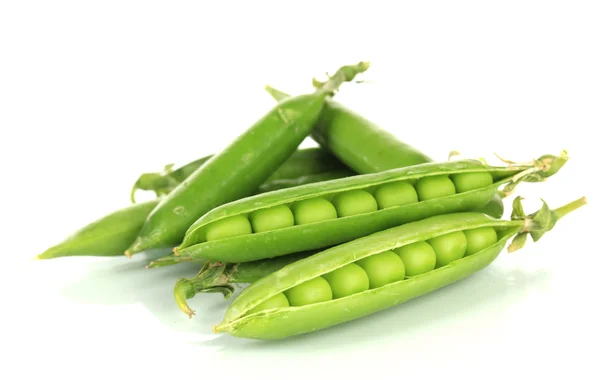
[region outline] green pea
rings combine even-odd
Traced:
[[[337,212],[332,203],[325,199],[320,197],[316,197],[296,202],[296,203],[292,205],[292,210],[296,225],[299,225],[317,222],[337,218]]]
[[[356,263],[364,269],[368,276],[371,289],[376,288],[404,279],[405,275],[405,267],[400,257],[391,251],[386,251],[364,258],[356,262]]]
[[[484,249],[494,244],[498,241],[497,231],[492,227],[482,227],[480,228],[465,230],[464,233],[466,236],[466,256],[471,255]]]
[[[436,256],[436,267],[441,267],[446,265],[453,261],[460,259],[464,256],[467,248],[467,239],[465,235],[462,231],[453,232],[433,238],[428,241],[435,252]]]
[[[420,178],[416,184],[416,189],[420,201],[424,201],[432,199],[454,195],[456,191],[454,184],[447,175],[439,175],[437,176],[431,176]]]
[[[332,290],[328,282],[322,277],[317,277],[299,284],[289,289],[284,292],[291,306],[302,306],[331,300],[333,299]]]
[[[290,305],[286,296],[282,293],[279,293],[264,301],[252,309],[249,313],[253,313],[265,310],[285,307],[289,307]]]
[[[243,215],[237,215],[219,220],[209,225],[206,230],[206,240],[209,241],[224,239],[231,237],[244,235],[252,233],[252,228],[248,219]]]
[[[405,276],[416,276],[430,271],[434,269],[436,265],[436,259],[437,261],[436,253],[430,244],[426,242],[417,242],[415,243],[409,244],[393,250],[401,258],[405,268]]]
[[[482,188],[488,186],[492,184],[494,180],[492,174],[488,172],[473,172],[469,173],[461,173],[450,176],[456,188],[456,192],[460,193],[476,189]]]
[[[371,194],[363,190],[353,190],[337,194],[334,198],[332,202],[336,209],[338,217],[343,217],[376,211],[377,211],[378,207],[376,200]]]
[[[369,278],[364,270],[359,265],[352,263],[350,263],[329,273],[322,275],[328,282],[331,287],[334,299],[341,298],[364,291],[369,289]]]
[[[294,225],[294,217],[289,207],[285,205],[281,205],[255,211],[251,213],[249,217],[253,230],[255,233],[290,227]]]
[[[414,186],[405,181],[399,181],[397,182],[390,183],[379,186],[375,191],[374,194],[380,209],[383,209],[396,206],[414,203],[418,203],[418,196]]]

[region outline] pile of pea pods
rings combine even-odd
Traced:
[[[279,339],[317,331],[393,307],[467,277],[491,264],[505,248],[510,252],[521,249],[530,237],[535,243],[563,217],[586,203],[585,196],[552,211],[544,201],[537,213],[525,214],[519,195],[513,199],[510,219],[503,219],[506,198],[517,190],[519,182],[543,182],[558,172],[568,160],[566,151],[555,155],[546,154],[523,164],[507,161],[498,167],[476,159],[453,159],[439,163],[333,99],[342,88],[370,67],[367,61],[341,67],[324,82],[313,80],[314,92],[291,96],[267,85],[266,89],[277,104],[239,136],[233,136],[227,148],[178,168],[168,165],[161,172],[141,174],[131,190],[132,205],[111,213],[87,225],[37,257],[43,259],[71,256],[129,256],[153,249],[167,249],[170,253],[149,263],[147,268],[159,268],[186,262],[198,262],[202,268],[194,278],[181,278],[174,285],[174,304],[191,318],[194,314],[187,301],[199,293],[220,292],[228,299],[235,292],[237,284],[248,284],[229,305],[222,320],[213,330],[239,337],[258,339]],[[136,203],[136,191],[152,191],[157,195],[154,200]],[[319,148],[298,149],[306,138],[314,139]]]

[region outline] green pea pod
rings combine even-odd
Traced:
[[[243,284],[252,283],[282,268],[287,265],[314,254],[317,251],[309,251],[283,256],[272,259],[260,260],[251,262],[234,264],[225,264],[218,262],[207,262],[196,276],[190,279],[179,279],[176,284],[174,290],[174,294],[178,307],[191,318],[196,313],[189,306],[186,301],[199,293],[211,293],[220,292],[227,299],[233,294],[234,290],[233,284]]]
[[[37,259],[48,259],[69,256],[109,256],[122,255],[124,251],[134,240],[149,214],[158,204],[158,200],[152,200],[123,208],[109,214],[81,228],[60,243],[51,247],[37,257]]]
[[[347,176],[353,173],[333,155],[320,148],[309,148],[296,150],[259,188],[258,192],[271,191],[275,189],[296,186],[300,183],[307,183],[318,179],[317,175],[322,175],[323,180]],[[166,195],[203,165],[212,155],[198,159],[174,170],[172,164],[166,165],[162,172],[144,173],[136,181],[131,191],[131,201],[135,203],[135,194],[137,190],[154,191],[158,197]],[[309,177],[308,181],[302,178]]]
[[[394,306],[428,293],[465,278],[486,267],[496,259],[511,237],[519,236],[517,246],[509,246],[510,251],[520,248],[525,239],[519,238],[525,234],[537,234],[546,232],[553,228],[557,220],[586,203],[585,197],[551,212],[545,203],[543,208],[533,215],[517,218],[510,221],[492,218],[485,214],[469,212],[436,216],[389,229],[334,247],[293,263],[257,281],[244,290],[230,305],[221,323],[214,328],[215,332],[227,332],[234,336],[257,339],[279,339],[320,330],[356,319]],[[377,287],[373,287],[348,295],[300,306],[278,306],[267,309],[255,309],[264,302],[284,293],[292,304],[294,295],[291,290],[328,275],[351,264],[360,263],[387,252],[397,252],[404,248],[454,233],[462,233],[479,229],[492,229],[498,234],[495,242],[474,253],[418,275],[409,276],[401,275],[399,279]],[[521,198],[516,198],[515,203],[520,204]]]
[[[369,64],[362,62],[355,65],[341,67],[328,81],[326,85],[312,93],[288,98],[276,106],[222,151],[209,160],[165,197],[149,216],[141,230],[137,239],[124,254],[129,255],[149,249],[172,246],[181,242],[188,227],[196,220],[210,210],[222,204],[251,195],[297,148],[314,126],[327,97],[332,95],[344,82],[353,80],[356,75],[367,70]]]
[[[153,200],[147,202],[134,204],[109,214],[93,222],[74,233],[62,242],[50,248],[36,258],[40,259],[46,259],[70,256],[120,256],[135,239],[148,216],[160,201]],[[331,155],[318,148],[299,150],[291,158],[283,163],[271,177],[256,190],[259,193],[321,181],[346,177],[354,174]],[[161,267],[192,260],[188,258],[175,257],[171,255],[151,262],[149,267]],[[160,190],[154,188],[159,196],[161,191],[169,192],[171,188],[165,187]],[[148,189],[166,179],[158,175],[154,178],[163,178],[159,181],[155,181]],[[181,171],[176,176],[169,179],[178,179],[185,171]],[[151,182],[138,181],[138,185]]]
[[[430,157],[416,149],[374,123],[340,104],[332,100],[327,100],[324,106],[316,126],[311,133],[311,137],[320,145],[330,151],[351,169],[361,174],[374,173],[396,168],[416,165],[433,161]],[[281,101],[291,96],[268,85],[264,88],[276,101]],[[322,87],[324,83],[316,82],[318,88]]]
[[[339,103],[330,99],[326,101],[317,125],[311,133],[311,137],[324,148],[330,151],[350,168],[359,174],[375,173],[387,170],[426,163],[433,161],[429,156],[406,143],[373,122],[356,113]],[[501,196],[495,196],[488,204],[471,211],[480,211],[494,217],[501,217],[505,211]],[[264,88],[275,100],[280,101],[291,96],[268,85]],[[317,87],[322,86],[321,82],[313,82]]]
[[[536,182],[546,179],[548,167],[537,161],[527,165],[489,166],[474,159],[441,163],[429,163],[371,174],[360,175],[291,188],[249,197],[215,208],[198,220],[189,228],[181,245],[175,249],[175,255],[206,259],[233,263],[250,261],[333,246],[395,226],[435,215],[466,211],[486,205],[497,193],[499,186],[504,185],[512,190],[520,181]],[[284,227],[256,233],[256,226],[251,227],[247,220],[260,211],[279,211],[290,214],[285,208],[291,209],[308,200],[321,203],[316,216],[321,217],[326,205],[333,215],[326,215],[320,220],[303,224],[299,220],[299,212],[295,212],[291,220],[283,220]],[[384,185],[405,183],[408,189],[414,181],[420,189],[420,182],[424,185],[418,200],[416,193],[412,202],[384,207],[377,193]],[[335,210],[329,201],[348,193],[356,193],[360,191],[368,208],[350,216],[335,217],[343,211],[339,206]],[[482,172],[495,180],[491,184],[454,194],[454,186],[447,177],[457,178],[461,175],[470,175]],[[448,187],[449,192],[433,199],[424,198],[445,189],[435,184],[431,186],[426,183],[441,178]],[[566,163],[566,157],[554,157],[556,167]],[[223,231],[229,235],[212,238]],[[234,227],[227,227],[227,223],[234,223]]]

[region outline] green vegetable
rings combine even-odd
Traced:
[[[320,145],[330,151],[346,165],[359,174],[375,173],[397,168],[416,165],[433,161],[430,157],[398,139],[394,135],[358,114],[348,109],[341,104],[329,99],[325,103],[316,126],[311,133],[311,137]],[[275,99],[280,101],[290,96],[270,86],[266,86],[267,92]],[[323,87],[324,83],[314,82],[317,88]]]
[[[327,281],[331,287],[333,296],[334,299],[343,297],[369,289],[369,277],[363,268],[357,264],[351,263],[328,273],[323,276]]]
[[[176,255],[233,263],[250,261],[328,247],[355,239],[388,228],[435,215],[472,210],[477,207],[486,205],[502,185],[512,190],[517,183],[522,181],[537,182],[545,179],[546,173],[534,164],[518,166],[488,166],[476,160],[465,160],[440,163],[433,163],[328,181],[253,196],[215,208],[195,222],[188,230],[182,244],[174,250]],[[434,187],[440,178],[450,182],[448,175],[473,172],[487,172],[492,174],[497,181],[491,185],[483,188],[424,201],[381,209],[350,216],[336,217],[335,207],[326,199],[334,199],[343,193],[359,191],[375,192],[379,186],[414,180],[425,185],[427,178],[434,178]],[[268,209],[280,205],[290,206],[295,219],[295,226],[214,241],[205,241],[205,232],[215,222],[237,215],[247,215],[258,210]],[[430,193],[437,190],[421,190]],[[564,160],[561,156],[555,160]]]
[[[467,239],[463,231],[458,231],[446,234],[431,239],[428,242],[436,253],[436,267],[441,267],[446,265],[463,257],[465,254],[467,247]],[[477,251],[485,248],[492,244],[488,244],[481,247]]]
[[[323,277],[317,277],[299,284],[285,291],[285,294],[289,302],[290,306],[301,306],[331,300],[333,297],[331,288],[328,282]]]
[[[383,129],[373,122],[350,110],[341,104],[329,99],[325,103],[317,125],[311,133],[311,137],[325,149],[331,152],[350,168],[359,174],[375,173],[397,168],[433,162],[429,156],[404,142],[389,132]],[[504,208],[501,197],[494,197],[489,204],[475,209],[495,217],[502,217]],[[290,96],[289,95],[270,86],[266,86],[267,92],[276,100],[280,101]],[[320,82],[314,82],[316,87],[322,86]],[[405,202],[410,202],[410,197],[404,197]],[[542,161],[547,157],[541,157]],[[383,202],[384,207],[387,202]]]
[[[495,229],[488,227],[480,227],[482,228],[472,229],[465,232],[465,249],[466,255],[471,255],[479,251],[484,247],[488,246],[496,242],[498,239],[497,233]]]
[[[315,148],[298,149],[260,186],[257,192],[260,193],[293,186],[352,175],[354,173],[334,156],[322,148],[314,147]],[[144,173],[136,181],[131,191],[131,200],[135,203],[135,194],[137,190],[154,191],[158,197],[167,195],[182,182],[191,175],[214,155],[209,155],[189,163],[177,169],[173,169],[173,164],[166,165],[162,172]],[[312,180],[315,176],[318,179]]]
[[[178,280],[174,289],[174,294],[176,302],[180,309],[191,318],[195,313],[189,306],[186,301],[194,296],[198,293],[213,293],[220,292],[227,299],[233,294],[234,290],[233,284],[241,284],[254,282],[284,267],[289,264],[312,255],[315,251],[297,253],[270,259],[234,264],[225,264],[218,262],[205,262],[203,267],[195,277],[188,279],[183,278]],[[173,260],[183,259],[179,257],[168,256],[151,263],[149,267],[160,267],[163,262],[167,262],[167,265],[173,264],[167,261]]]
[[[423,241],[421,242],[417,242],[403,246],[394,250],[394,252],[398,254],[402,260],[405,267],[406,276],[411,277],[431,271],[435,268],[437,259],[436,256],[436,252],[431,245]]]
[[[362,190],[350,190],[352,191],[343,192],[338,194],[333,198],[332,203],[336,210],[338,217],[344,217],[356,215],[364,213],[374,212],[378,209],[378,205],[374,197],[369,192]]]
[[[293,226],[294,224],[294,216],[288,206],[283,205],[282,205],[267,209],[258,210],[250,214],[250,219],[252,226],[252,231],[257,233]]]
[[[159,202],[159,200],[153,200],[132,205],[106,215],[75,232],[64,241],[50,248],[36,258],[47,259],[68,256],[120,256],[134,241],[146,219]],[[284,188],[333,179],[342,178],[355,174],[332,155],[319,148],[299,149],[273,173],[269,179],[259,187],[258,193],[266,192]],[[157,195],[164,195],[173,189],[168,186],[162,187],[161,183],[180,183],[190,173],[192,164],[188,164],[180,169],[174,171],[169,174],[149,173],[141,176],[136,184],[137,188],[156,191]],[[190,261],[190,258],[176,258],[172,256],[168,256],[163,259],[156,260],[149,265],[153,267],[170,265],[184,261]],[[203,159],[194,161],[193,165],[201,165]]]
[[[331,202],[323,198],[317,197],[309,199],[302,200],[292,204],[292,209],[295,222],[296,225],[310,224],[318,222],[337,218],[337,211]]]
[[[123,208],[102,217],[76,231],[60,243],[51,247],[36,257],[40,259],[48,259],[69,256],[108,256],[123,255],[123,251],[134,241],[147,216],[158,204],[158,200],[152,200]]]
[[[390,283],[398,281],[404,278],[405,274],[405,267],[400,257],[391,251],[384,251],[375,255],[369,256],[355,262],[367,273],[369,281],[369,288],[372,289],[381,287]]]
[[[525,216],[520,205],[521,199],[517,198],[514,203],[513,221],[492,218],[484,214],[471,212],[440,215],[389,229],[331,248],[295,262],[251,284],[231,303],[221,323],[214,328],[214,332],[227,332],[234,336],[257,339],[279,339],[320,330],[365,316],[397,305],[463,279],[484,268],[496,259],[511,237],[516,237],[507,250],[513,251],[522,247],[526,239],[520,238],[529,234],[536,240],[544,233],[552,229],[560,218],[586,203],[585,197],[553,211],[544,203],[542,209],[531,215]],[[343,267],[413,243],[429,241],[437,237],[459,231],[463,232],[484,227],[493,228],[498,234],[499,240],[473,254],[452,262],[445,266],[414,276],[332,300],[317,299],[300,307],[283,307],[252,313],[253,308],[279,293],[288,293],[289,289],[301,287],[316,278],[323,279],[326,274]]]
[[[148,249],[173,246],[181,242],[188,227],[196,220],[210,210],[220,205],[253,194],[264,181],[293,153],[315,125],[326,98],[334,93],[343,82],[350,81],[358,74],[367,70],[368,64],[362,62],[356,65],[342,67],[332,76],[322,88],[312,93],[289,98],[281,102],[254,124],[244,133],[236,138],[229,146],[206,162],[165,197],[148,217],[135,242],[124,253],[129,256]]]
[[[428,200],[450,196],[455,194],[456,192],[454,184],[448,176],[440,175],[442,176],[432,176],[419,179],[416,183],[416,188],[418,195],[420,201]],[[468,175],[472,173],[464,173]]]

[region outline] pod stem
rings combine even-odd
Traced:
[[[513,252],[522,248],[525,244],[527,239],[527,235],[531,236],[533,241],[536,242],[547,232],[553,229],[557,222],[562,218],[568,214],[587,204],[587,197],[582,197],[569,203],[553,210],[549,208],[546,202],[542,198],[543,206],[536,212],[529,215],[525,215],[522,204],[522,197],[518,196],[513,202],[513,206],[512,219],[518,221],[522,221],[523,225],[520,232],[516,236],[508,247],[508,252]]]
[[[370,64],[369,62],[362,61],[354,65],[347,65],[340,68],[331,76],[328,75],[328,80],[324,82],[321,82],[313,78],[313,86],[319,90],[329,94],[334,95],[338,90],[342,83],[351,81],[359,74],[365,72],[369,68]]]
[[[508,164],[508,167],[516,166],[520,167],[524,166],[529,168],[518,173],[511,178],[511,181],[504,186],[502,190],[503,197],[509,196],[520,182],[544,182],[549,177],[557,173],[569,159],[567,152],[564,149],[558,156],[552,155],[544,155],[539,158],[526,163],[519,163],[501,158],[496,154],[503,162]]]
[[[218,262],[212,262],[208,261],[194,278],[186,279],[182,278],[177,281],[174,288],[174,294],[175,300],[179,308],[191,318],[196,312],[188,306],[187,300],[194,297],[198,293],[222,293],[226,300],[233,294],[234,289],[230,281],[231,274],[235,266],[225,264]]]

